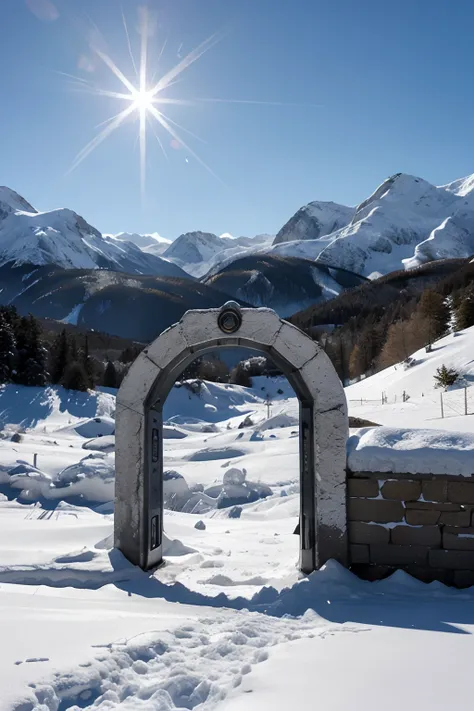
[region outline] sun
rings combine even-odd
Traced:
[[[131,99],[133,102],[133,107],[140,112],[146,112],[150,110],[153,105],[154,101],[154,96],[152,90],[137,90],[131,94]]]

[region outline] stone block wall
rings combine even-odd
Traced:
[[[461,587],[474,586],[474,479],[446,476],[369,473],[348,473],[348,522],[351,569],[360,576],[372,580],[383,578],[399,568],[426,582],[438,580],[446,584]]]

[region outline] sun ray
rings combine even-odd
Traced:
[[[138,78],[139,74],[136,63],[134,57],[131,44],[130,35],[128,29],[124,12],[121,6],[121,11],[123,24],[125,32],[128,49],[131,60],[136,77]]]
[[[175,140],[179,142],[210,174],[220,182],[227,187],[223,180],[213,171],[211,167],[207,165],[203,159],[183,140],[163,115],[152,105],[150,107],[150,111],[153,115]]]
[[[159,111],[160,115],[162,115],[165,119],[176,127],[202,143],[204,144],[208,143],[204,139],[183,126],[168,116]]]
[[[170,70],[156,83],[151,92],[153,97],[154,96],[169,86],[170,82],[176,78],[181,73],[196,61],[212,47],[222,39],[222,33],[215,33],[201,43],[197,48],[193,50],[187,55],[174,67]]]
[[[127,94],[108,90],[102,89],[98,87],[90,86],[90,87],[78,89],[83,93],[87,93],[106,97],[127,100],[132,100],[130,94]]]
[[[66,77],[66,78],[74,80],[76,82],[89,86],[93,86],[90,81],[87,80],[81,77],[61,71],[57,70],[52,70],[57,74]]]
[[[170,104],[182,106],[194,106],[196,105],[194,101],[182,99],[178,99],[167,97],[162,97],[158,98],[150,98],[151,103],[158,105],[165,104]]]
[[[215,98],[197,98],[193,100],[197,103],[201,102],[204,103],[224,103],[233,104],[256,105],[278,106],[283,107],[306,107],[320,108],[324,105],[321,104],[294,103],[292,102],[265,101],[253,100],[227,99]]]
[[[155,126],[151,121],[150,124],[153,133],[160,147],[167,162],[169,162],[169,157],[165,150],[164,145],[156,130],[155,131]]]
[[[125,76],[108,55],[97,47],[95,47],[94,50],[99,57],[109,68],[122,83],[130,92],[132,94],[137,90],[133,85]]]
[[[146,109],[144,106],[140,111],[140,180],[140,184],[142,199],[143,199],[145,193],[146,171]]]
[[[99,145],[114,131],[117,129],[134,110],[134,106],[130,105],[116,116],[106,127],[103,131],[93,138],[77,155],[67,173],[69,173],[76,169],[95,149]]]

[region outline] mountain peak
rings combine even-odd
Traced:
[[[80,215],[68,208],[61,208],[45,212],[38,212],[20,195],[7,187],[0,187],[0,266],[4,263],[42,265],[57,265],[63,268],[94,269],[98,268],[124,272],[165,276],[187,276],[179,267],[151,254],[146,254],[134,244],[106,238]]]
[[[317,239],[333,232],[349,224],[354,214],[354,209],[334,202],[315,201],[309,203],[298,210],[295,214],[281,229],[277,234],[273,243],[275,245],[296,240],[310,240]]]
[[[14,212],[21,211],[32,213],[37,213],[37,210],[20,195],[15,191],[5,186],[0,186],[0,219],[1,219]]]

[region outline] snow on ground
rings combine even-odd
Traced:
[[[348,463],[350,470],[358,472],[368,471],[381,472],[444,475],[448,474],[469,477],[474,476],[474,433],[454,433],[441,430],[392,428],[384,427],[362,428],[348,439]]]
[[[0,708],[18,711],[82,709],[221,709],[239,711],[267,708],[314,708],[315,694],[322,707],[340,710],[350,708],[379,709],[381,698],[386,708],[440,709],[466,698],[469,676],[466,666],[474,651],[474,590],[454,591],[436,583],[427,586],[399,573],[380,583],[362,582],[333,562],[306,579],[297,570],[298,538],[293,533],[299,515],[298,404],[287,382],[255,377],[252,390],[223,384],[183,385],[172,390],[165,408],[165,564],[155,572],[143,573],[113,549],[113,461],[115,396],[112,390],[92,394],[70,393],[60,388],[0,387]],[[436,465],[465,468],[472,457],[474,416],[439,419],[431,375],[441,362],[462,369],[469,381],[473,371],[474,328],[436,343],[431,355],[420,352],[412,369],[392,368],[347,389],[351,414],[390,426],[353,431],[349,444],[350,458],[377,457],[377,468],[386,460],[387,471],[405,461],[407,471],[436,454]],[[436,684],[420,678],[420,658]],[[374,403],[383,388],[392,404]],[[408,402],[392,401],[404,390],[410,394]],[[461,433],[436,432],[453,423]],[[393,669],[404,683],[393,688]]]
[[[397,364],[346,388],[350,414],[392,427],[419,427],[457,431],[474,432],[474,326],[455,335],[450,334],[433,344],[432,352],[426,353],[423,348],[412,355],[414,364],[406,370],[402,364]],[[465,406],[465,394],[463,386],[443,394],[444,419],[441,415],[441,391],[435,387],[434,375],[437,369],[443,364],[458,371],[464,377],[460,385],[468,385],[466,393],[469,416],[464,416]],[[382,405],[382,393],[386,396],[387,404]],[[403,401],[403,392],[408,396],[408,400]]]

